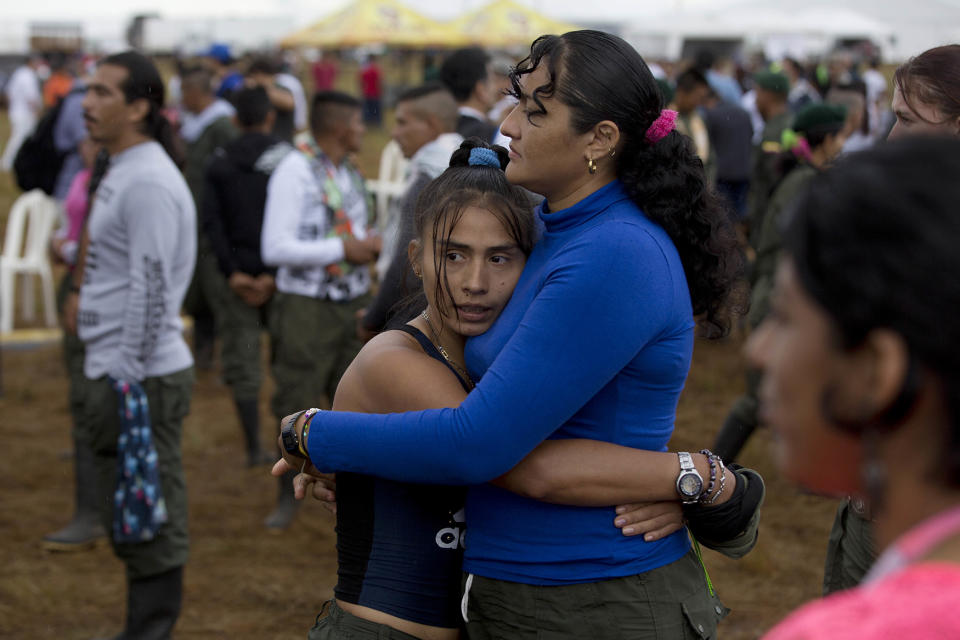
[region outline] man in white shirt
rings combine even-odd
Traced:
[[[90,80],[82,106],[89,136],[110,154],[110,165],[94,196],[87,223],[82,263],[82,285],[72,281],[66,309],[78,308],[78,335],[86,345],[80,435],[92,448],[98,473],[98,494],[106,525],[111,526],[114,552],[125,565],[127,580],[127,620],[121,639],[168,640],[180,613],[184,567],[188,557],[187,498],[181,452],[182,423],[189,408],[193,382],[193,358],[183,337],[179,311],[192,275],[196,253],[195,207],[188,188],[171,154],[177,154],[169,122],[162,115],[164,88],[160,74],[148,58],[131,51],[105,57]],[[149,419],[136,415],[148,406]],[[126,473],[116,472],[121,459]]]
[[[357,329],[366,340],[384,329],[397,304],[404,296],[417,291],[420,287],[409,263],[406,247],[415,236],[414,221],[415,207],[419,194],[427,184],[442,173],[449,165],[451,156],[463,141],[463,137],[455,132],[458,113],[456,102],[448,90],[442,84],[429,84],[407,90],[397,98],[392,136],[399,145],[405,158],[409,160],[405,173],[405,190],[392,206],[384,233],[384,249],[377,266],[384,265],[376,298],[366,311]]]
[[[276,386],[272,408],[278,420],[306,406],[316,406],[324,395],[331,403],[340,378],[362,345],[357,338],[355,315],[368,304],[371,281],[368,265],[375,261],[381,246],[380,238],[369,233],[370,209],[364,182],[347,157],[360,150],[364,131],[360,101],[342,92],[326,91],[314,95],[309,121],[312,136],[300,152],[288,154],[275,169],[268,184],[260,251],[265,264],[278,267],[276,279],[277,291],[270,326],[274,357],[272,368]],[[281,499],[266,523],[269,528],[287,528],[296,512],[291,475],[280,479]]]
[[[5,171],[11,170],[17,152],[22,144],[32,132],[37,122],[43,103],[39,79],[35,70],[44,62],[40,56],[32,56],[25,64],[17,68],[11,76],[5,91],[9,103],[8,113],[10,124],[10,134],[0,162],[0,166]]]

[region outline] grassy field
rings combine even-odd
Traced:
[[[198,374],[191,412],[184,424],[183,450],[190,497],[192,556],[187,568],[184,607],[175,637],[181,639],[226,638],[230,639],[303,638],[324,601],[332,595],[336,567],[332,518],[316,504],[305,504],[294,527],[282,535],[269,535],[261,525],[274,500],[277,484],[264,468],[246,470],[241,436],[227,390],[215,372]],[[0,637],[15,639],[51,638],[82,639],[118,631],[124,614],[123,568],[107,548],[71,555],[45,553],[40,547],[41,536],[65,524],[73,510],[72,465],[57,455],[70,446],[70,420],[67,405],[67,381],[57,345],[3,351],[3,390],[0,405],[0,545]],[[767,480],[767,497],[758,547],[742,561],[731,561],[706,550],[705,560],[721,597],[734,611],[721,626],[721,639],[753,640],[795,606],[819,595],[827,537],[835,502],[799,493],[779,479],[769,457],[769,434],[761,431],[744,452],[741,462],[758,470]],[[672,448],[696,450],[709,445],[730,404],[743,387],[742,339],[736,336],[719,342],[697,341],[691,376],[681,401]],[[360,163],[372,177],[385,132],[371,132]],[[0,220],[17,194],[8,174],[0,174]],[[263,388],[263,438],[269,438],[276,428],[266,411],[270,382]],[[5,140],[5,120],[0,119],[0,140]]]

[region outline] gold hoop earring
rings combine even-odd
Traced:
[[[587,158],[587,163],[588,171],[590,175],[596,174],[597,170],[597,165],[595,159],[591,158]]]

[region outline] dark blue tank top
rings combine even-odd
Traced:
[[[338,581],[334,593],[338,600],[367,607],[421,624],[451,628],[459,626],[460,581],[465,529],[463,514],[466,487],[400,483],[360,474],[342,473],[337,476],[337,523]],[[398,328],[416,338],[426,354],[444,363],[468,392],[470,386],[447,361],[427,337],[416,328],[405,325]]]

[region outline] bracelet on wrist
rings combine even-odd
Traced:
[[[707,488],[701,495],[698,500],[699,503],[705,505],[713,505],[725,489],[726,475],[726,469],[721,458],[705,448],[700,453],[706,456],[710,465],[711,473],[711,477],[710,482]],[[720,471],[719,476],[719,486],[716,492],[711,494],[715,485],[715,481],[717,477],[717,471],[718,467]]]
[[[710,451],[706,449],[702,449],[699,453],[707,458],[710,472],[709,481],[707,485],[698,497],[698,501],[703,501],[706,497],[710,495],[716,485],[717,475],[717,465],[716,461],[717,457]]]
[[[313,418],[320,410],[316,408],[312,408],[305,411],[305,419],[300,431],[300,435],[298,444],[299,450],[303,457],[309,459],[309,454],[307,448],[307,440],[311,423]]]
[[[721,460],[720,462],[721,472],[719,488],[713,496],[707,500],[700,501],[702,505],[713,505],[724,491],[726,482],[726,469]]]

